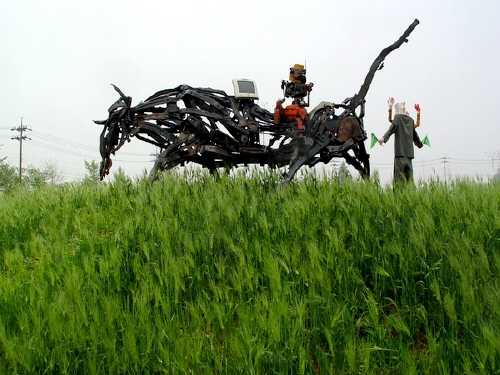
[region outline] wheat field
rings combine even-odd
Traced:
[[[279,175],[271,172],[212,175],[192,171],[167,173],[159,182],[121,178],[110,183],[49,186],[33,190],[17,190],[0,197],[0,372],[7,374],[438,374],[500,374],[500,185],[463,180],[445,184],[435,180],[397,191],[376,181],[340,180],[311,173],[281,189]]]

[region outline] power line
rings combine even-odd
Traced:
[[[99,151],[99,148],[95,146],[83,145],[83,144],[71,141],[51,135],[35,131],[34,130],[33,134],[44,140],[49,142],[54,143],[65,146],[69,146],[75,148],[82,149],[80,150],[90,151],[94,153]],[[140,153],[123,151],[120,153],[124,156],[145,156],[145,153]],[[60,149],[53,151],[65,152]],[[65,151],[68,152],[70,151]]]
[[[68,149],[61,148],[56,146],[50,146],[36,140],[32,140],[32,144],[39,147],[53,151],[63,153],[74,156],[86,158],[90,157],[91,158],[96,156],[94,155],[84,154],[68,150]]]
[[[32,133],[41,139],[54,143],[66,146],[69,146],[73,148],[76,148],[88,151],[98,151],[98,147],[93,146],[85,145],[81,143],[70,141],[50,135],[35,131]]]

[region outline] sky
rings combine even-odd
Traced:
[[[38,167],[55,163],[67,182],[82,179],[86,173],[85,161],[100,161],[99,136],[102,128],[92,121],[106,119],[108,107],[119,97],[110,84],[115,84],[137,104],[157,91],[185,84],[224,90],[232,96],[232,78],[248,78],[257,81],[261,106],[272,110],[277,99],[282,97],[281,80],[288,79],[289,66],[306,63],[308,81],[314,83],[311,99],[311,108],[322,101],[340,102],[358,91],[372,63],[382,49],[394,43],[416,18],[420,21],[407,42],[385,59],[384,68],[376,73],[366,98],[365,130],[381,138],[387,129],[387,98],[406,102],[410,116],[415,117],[414,103],[420,103],[422,124],[417,130],[421,138],[428,135],[431,145],[415,151],[414,174],[417,180],[465,178],[486,180],[500,168],[500,121],[496,118],[500,84],[500,2],[496,0],[354,0],[350,1],[312,0],[231,1],[217,0],[166,1],[92,0],[71,2],[55,0],[3,1],[0,6],[0,157],[19,167],[20,142],[11,138],[21,134],[12,130],[22,123],[29,128],[24,134],[30,138],[22,142],[22,165]],[[152,168],[155,148],[134,138],[113,157],[112,174],[120,167],[132,178]],[[387,144],[370,149],[372,173],[378,173],[382,182],[389,182],[393,176],[393,137]]]

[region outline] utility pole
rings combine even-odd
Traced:
[[[445,186],[447,183],[447,179],[446,164],[449,163],[448,159],[445,155],[442,159],[443,160],[444,176],[445,182]]]
[[[19,127],[10,129],[13,131],[17,131],[19,132],[19,136],[14,136],[10,139],[14,139],[19,141],[20,142],[19,161],[19,178],[20,184],[22,181],[22,144],[23,140],[27,140],[31,139],[24,135],[25,130],[32,130],[27,128],[27,127],[23,125],[23,119],[21,116],[21,123]]]

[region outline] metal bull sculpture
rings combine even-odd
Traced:
[[[366,178],[370,173],[369,155],[363,143],[367,138],[363,122],[366,95],[376,71],[382,69],[384,60],[388,54],[403,44],[419,22],[416,18],[399,39],[380,53],[373,63],[358,93],[339,104],[323,101],[308,113],[305,108],[309,106],[309,95],[314,84],[306,82],[304,66],[296,65],[290,69],[289,81],[282,81],[284,99],[277,102],[274,114],[255,103],[258,98],[255,82],[247,80],[232,80],[236,93],[232,96],[222,91],[209,88],[195,88],[185,85],[160,91],[132,108],[132,98],[123,94],[118,87],[114,87],[121,97],[109,109],[108,120],[94,122],[104,126],[100,138],[100,151],[102,158],[100,169],[101,180],[108,174],[112,164],[110,156],[134,137],[159,147],[161,151],[154,164],[149,176],[153,181],[160,172],[188,162],[198,163],[212,171],[220,167],[226,168],[240,165],[257,164],[275,167],[287,167],[282,182],[289,182],[303,165],[313,166],[320,162],[327,163],[334,158],[343,158]],[[292,104],[284,108],[282,104],[287,97],[293,99]]]

